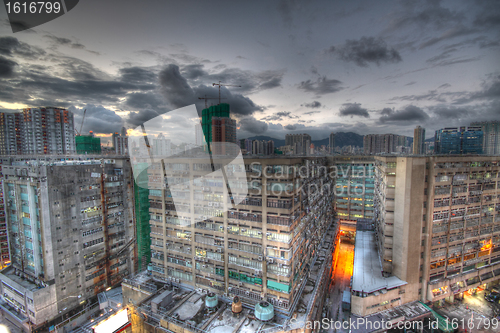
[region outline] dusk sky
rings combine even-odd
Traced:
[[[499,1],[232,1],[215,1],[117,0],[110,1],[84,0],[68,13],[52,21],[24,32],[12,33],[4,5],[0,10],[0,111],[15,111],[26,107],[55,106],[68,108],[75,113],[75,122],[78,129],[83,111],[88,109],[83,132],[111,133],[125,127],[131,129],[165,112],[196,103],[199,112],[204,106],[203,96],[218,97],[218,91],[212,82],[243,86],[223,88],[222,93],[239,125],[238,138],[265,135],[282,139],[287,133],[308,133],[315,139],[325,139],[330,132],[391,133],[412,136],[415,125],[425,126],[427,137],[432,137],[436,129],[448,126],[468,125],[476,120],[500,120],[500,5]]]

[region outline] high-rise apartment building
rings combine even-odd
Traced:
[[[311,136],[308,134],[303,133],[305,134],[287,134],[285,137],[285,145],[287,146],[291,146],[295,155],[304,156],[309,155],[309,151],[311,143]]]
[[[3,178],[2,167],[4,163],[3,158],[0,158],[0,269],[4,268],[11,263],[10,261],[9,248],[7,227],[7,223],[5,213],[5,202],[3,190]]]
[[[124,276],[134,272],[135,260],[135,231],[133,201],[133,188],[130,161],[126,158],[98,159],[82,161],[75,155],[75,161],[48,161],[44,158],[24,161],[10,165],[2,165],[5,208],[12,265],[0,272],[0,286],[3,302],[2,313],[19,326],[31,331],[49,325],[60,316],[70,315],[81,308],[101,291],[120,284]]]
[[[413,154],[418,155],[425,154],[425,128],[420,127],[422,126],[417,126],[414,131],[413,150]]]
[[[360,238],[356,240],[352,300],[353,313],[363,316],[413,301],[440,303],[464,297],[464,292],[481,286],[485,288],[500,278],[500,206],[498,199],[500,192],[500,158],[491,156],[455,157],[432,156],[426,157],[388,157],[376,156],[376,195],[375,200],[376,232],[358,233]],[[379,274],[377,269],[363,265],[368,255],[378,249],[380,260],[374,257],[372,263],[381,263],[383,275],[374,280],[373,276]]]
[[[115,132],[112,136],[112,146],[115,153],[115,154],[120,155],[127,155],[129,152],[128,141],[128,137],[118,133],[119,132]]]
[[[441,129],[435,132],[435,143],[434,150],[436,154],[483,154],[483,134],[481,126],[471,126],[467,127],[463,127],[453,127]]]
[[[331,155],[334,154],[335,148],[335,134],[332,132],[329,137],[329,152]]]
[[[77,154],[91,154],[89,155],[97,154],[101,154],[102,149],[101,148],[101,142],[99,137],[94,137],[92,130],[89,135],[79,135],[75,137],[76,151]]]
[[[391,134],[371,134],[363,136],[363,148],[365,154],[370,154],[389,153],[396,152],[396,148],[398,143],[399,135]]]
[[[340,223],[346,225],[351,224],[355,226],[358,219],[374,219],[374,161],[373,157],[360,156],[342,157],[336,157],[330,162],[336,173],[335,188],[336,199],[335,202],[335,208]]]
[[[218,144],[213,146],[212,153],[218,155],[225,155],[229,153],[236,153],[237,148],[236,129],[236,121],[228,117],[212,117],[211,142],[226,143],[232,143],[235,145]]]
[[[222,159],[217,162],[225,166],[231,188],[230,194],[222,176],[212,170],[211,164],[205,159],[193,157],[189,159],[179,159],[165,164],[165,173],[175,178],[178,185],[166,190],[162,188],[163,170],[161,166],[152,165],[149,169],[149,175],[152,254],[150,269],[154,278],[162,281],[170,280],[198,289],[208,290],[231,298],[238,295],[244,304],[254,305],[264,299],[273,304],[276,311],[289,315],[296,305],[306,281],[308,272],[315,261],[323,240],[328,230],[335,227],[333,220],[333,181],[330,177],[325,159],[285,158],[271,158],[246,159],[242,170]],[[239,189],[249,192],[246,196],[239,195]]]
[[[477,127],[480,126],[483,133],[483,148],[484,154],[491,155],[500,155],[500,121],[488,121],[484,122],[474,122],[469,125]]]
[[[221,103],[202,110],[202,117],[201,121],[203,134],[210,151],[212,151],[211,142],[224,142],[236,144],[237,141],[236,136],[236,122],[230,118],[230,105],[226,103]],[[216,146],[219,151],[212,153],[221,154],[226,154],[226,152],[219,150],[224,149],[228,149],[234,146],[232,145],[217,144]]]
[[[156,136],[156,138],[152,139],[152,152],[157,156],[166,157],[171,155],[171,140],[167,138],[162,134],[164,133],[161,133]]]
[[[71,154],[75,154],[75,142],[74,119],[72,112],[58,108],[49,107],[45,108],[31,108],[25,109],[20,113],[0,113],[0,154],[7,155],[28,154],[32,155],[39,154],[49,154],[54,155]]]

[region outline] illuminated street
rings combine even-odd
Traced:
[[[352,244],[340,242],[337,264],[333,273],[333,285],[330,294],[330,315],[333,320],[341,320],[344,318],[349,318],[350,314],[349,312],[343,313],[341,309],[342,305],[342,291],[349,287],[353,269],[354,251],[354,245]],[[333,328],[330,332],[334,332]],[[343,332],[342,330],[337,332]]]

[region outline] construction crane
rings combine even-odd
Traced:
[[[79,132],[77,129],[77,136],[80,136],[82,131],[84,121],[86,113],[86,109],[85,108],[83,115],[81,124]]]
[[[207,105],[207,100],[210,99],[219,99],[219,103],[220,103],[220,99],[222,98],[218,97],[220,98],[210,98],[205,95],[205,97],[198,97],[198,99],[203,100],[205,100],[205,108],[209,107]],[[225,99],[227,98],[223,98],[221,99]]]
[[[213,86],[219,86],[219,104],[222,102],[220,102],[221,100],[221,86],[227,86],[238,87],[242,87],[239,85],[232,85],[222,84],[220,80],[219,83],[213,83]]]

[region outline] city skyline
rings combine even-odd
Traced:
[[[205,103],[197,97],[217,97],[219,91],[211,84],[219,81],[243,87],[222,87],[221,92],[238,122],[239,138],[263,135],[282,138],[287,134],[310,133],[313,140],[325,138],[332,132],[354,132],[360,134],[391,133],[410,136],[416,124],[425,127],[429,138],[438,128],[469,125],[471,121],[499,119],[498,36],[495,32],[497,7],[494,2],[414,2],[403,4],[394,2],[345,4],[321,2],[301,5],[296,2],[263,3],[259,6],[240,4],[217,5],[199,3],[197,11],[180,3],[165,9],[164,3],[150,1],[139,9],[137,4],[121,1],[119,5],[84,2],[63,17],[26,32],[12,34],[7,23],[0,27],[1,84],[0,108],[4,111],[44,105],[65,107],[75,113],[75,125],[80,123],[83,110],[87,109],[83,133],[93,130],[97,135],[117,132],[123,127],[132,128],[162,113],[195,103],[200,113]],[[144,12],[137,17],[131,18],[129,12]],[[105,17],[111,9],[116,15]],[[88,24],[89,15],[95,18]]]

